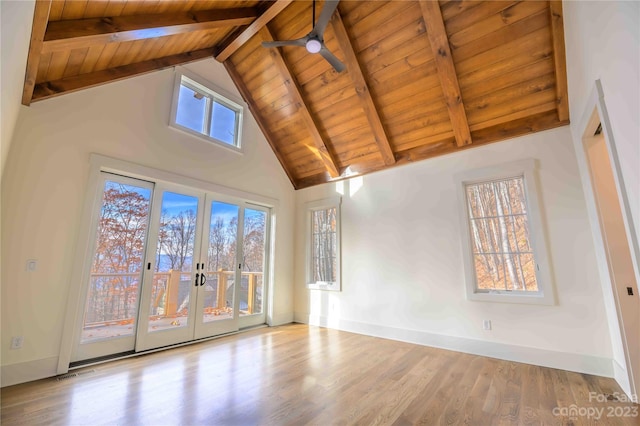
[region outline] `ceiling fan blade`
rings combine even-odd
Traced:
[[[309,36],[317,36],[320,40],[324,39],[323,35],[326,28],[334,12],[338,5],[339,0],[326,0],[319,18]]]
[[[278,41],[263,41],[261,46],[268,48],[287,46],[300,46],[304,47],[307,41],[308,37],[304,37],[299,39],[294,40]]]
[[[346,68],[344,64],[323,45],[322,48],[319,53],[326,60],[331,64],[336,71],[336,72],[340,73],[341,72]]]

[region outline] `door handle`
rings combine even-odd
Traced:
[[[203,286],[206,282],[207,281],[206,274],[204,273],[201,274],[201,279],[200,286]]]
[[[197,273],[196,272],[195,281],[195,285],[197,288],[199,284],[198,280],[199,282],[199,275],[201,274]]]

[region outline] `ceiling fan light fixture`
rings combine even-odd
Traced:
[[[317,53],[321,51],[322,45],[320,41],[316,39],[309,39],[306,43],[306,50],[310,53]]]
[[[266,48],[277,48],[285,46],[294,46],[305,47],[308,53],[320,55],[332,66],[337,73],[344,71],[346,67],[324,44],[324,33],[337,7],[340,0],[324,0],[322,12],[318,20],[315,20],[315,0],[313,0],[312,17],[312,30],[306,36],[293,40],[270,40],[262,42],[262,46]]]

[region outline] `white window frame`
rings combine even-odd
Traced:
[[[338,196],[306,203],[306,270],[306,278],[307,288],[319,290],[341,291],[341,197]],[[323,210],[335,207],[336,211],[336,282],[313,281],[314,275],[312,270],[313,268],[313,235],[312,214],[316,211]]]
[[[458,194],[462,235],[462,252],[465,271],[466,292],[468,300],[496,302],[551,305],[555,304],[555,298],[544,227],[541,215],[537,184],[536,161],[532,158],[465,172],[456,175],[456,183],[458,187]],[[467,185],[512,178],[523,177],[530,236],[530,242],[536,264],[535,274],[538,287],[538,292],[499,290],[482,290],[477,288],[471,236],[471,231],[466,189]]]
[[[170,119],[169,123],[170,127],[205,140],[216,145],[229,149],[235,152],[242,152],[242,133],[244,108],[239,100],[215,86],[214,84],[201,77],[182,68],[176,68],[175,73],[173,97]],[[180,89],[181,84],[209,99],[205,112],[205,129],[202,133],[181,125],[176,122]],[[212,117],[211,110],[214,101],[232,110],[236,113],[235,118],[235,128],[234,143],[230,144],[210,136],[209,131]]]

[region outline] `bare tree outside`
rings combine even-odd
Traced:
[[[160,224],[158,231],[158,239],[156,245],[156,265],[152,280],[152,288],[150,301],[149,331],[157,331],[172,327],[179,327],[186,326],[187,322],[177,318],[188,316],[190,305],[189,295],[190,287],[191,270],[193,266],[197,223],[198,197],[169,191],[164,191],[162,197]],[[170,323],[161,319],[164,317],[176,317]]]
[[[181,211],[166,220],[161,226],[160,233],[163,237],[161,241],[162,252],[166,255],[170,263],[170,269],[183,271],[185,266],[190,266],[194,249],[193,240],[195,235],[196,221],[196,216],[193,210],[186,211]],[[163,211],[163,216],[167,218],[167,214]]]
[[[312,280],[316,282],[337,282],[337,209],[333,207],[325,209],[312,211]]]
[[[243,238],[242,262],[243,266],[242,283],[240,291],[240,302],[242,306],[246,301],[247,307],[246,311],[241,310],[241,315],[245,312],[249,314],[262,312],[263,304],[265,261],[266,225],[267,213],[260,210],[245,208]]]
[[[206,269],[207,283],[205,287],[204,312],[203,322],[207,322],[225,319],[233,316],[235,279],[235,273],[237,266],[236,253],[239,209],[237,205],[213,200],[211,204],[211,211],[209,228]]]
[[[242,229],[238,229],[240,210],[237,205],[216,201],[212,202],[207,253],[207,282],[204,306],[205,322],[224,319],[233,315],[234,297],[237,284],[240,315],[261,313],[263,308],[262,300],[264,285],[266,226],[267,215],[264,211],[245,208]],[[238,230],[243,235],[241,252],[237,254]],[[242,267],[240,281],[236,282],[237,277],[236,273],[239,263]]]
[[[148,226],[151,190],[111,181],[106,181],[103,189],[102,202],[98,221],[95,251],[91,271],[91,278],[85,311],[83,341],[91,340],[93,336],[94,324],[107,321],[132,322],[137,311],[139,288],[141,278],[146,235]]]
[[[536,265],[531,245],[523,176],[506,179],[467,185],[466,194],[475,271],[478,289],[517,291],[538,291],[535,272]]]
[[[251,271],[263,272],[265,235],[265,226],[266,216],[263,212],[247,209],[245,210],[243,244],[243,260],[244,270]],[[247,214],[247,212],[252,212],[252,214]]]
[[[114,337],[134,333],[143,270],[151,203],[151,189],[107,181],[103,189],[102,201],[96,236],[96,250],[92,261],[91,280],[87,298],[82,342],[108,337]],[[247,315],[263,312],[263,302],[266,232],[268,215],[264,211],[245,208],[244,229],[238,230],[239,216],[238,206],[219,202],[213,202],[205,268],[207,278],[205,290],[205,316],[210,319],[223,319],[233,315],[235,285],[239,285],[240,315]],[[152,277],[148,331],[187,326],[189,313],[197,227],[198,197],[165,191],[162,198],[160,220],[155,251],[155,266]],[[236,282],[238,263],[243,265],[240,282]],[[237,248],[238,231],[243,234],[243,247]]]
[[[239,217],[235,216],[228,221],[225,230],[227,237],[228,242],[225,251],[224,267],[231,271],[235,269],[234,267],[237,259],[236,254],[236,247],[238,231],[238,218]]]
[[[212,216],[212,221],[209,233],[209,245],[208,252],[207,271],[218,271],[222,266],[229,241],[223,217],[218,216],[214,219]]]

